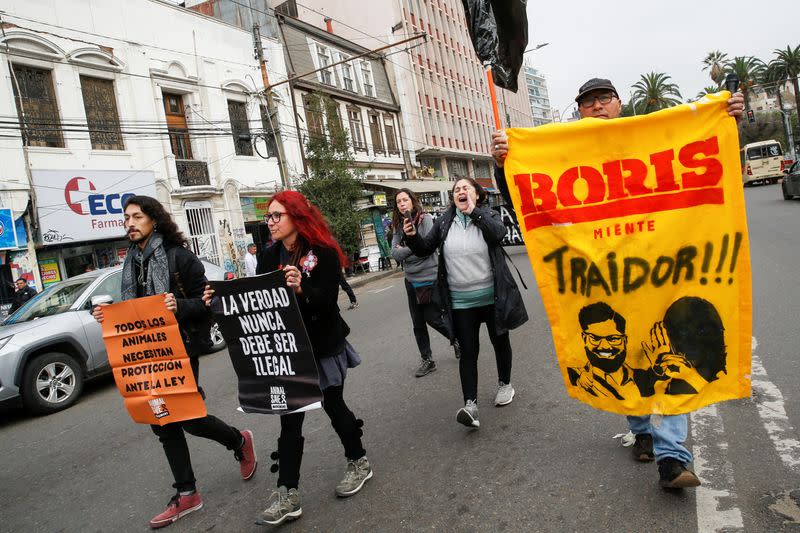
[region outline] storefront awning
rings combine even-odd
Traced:
[[[391,189],[397,189],[406,188],[415,193],[432,193],[449,192],[454,185],[454,181],[434,180],[389,180],[385,181],[364,181],[363,184],[374,187],[383,187]]]

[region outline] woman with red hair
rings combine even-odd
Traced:
[[[284,191],[275,195],[269,203],[266,220],[275,243],[258,256],[257,275],[280,269],[284,271],[287,285],[295,291],[317,363],[323,395],[323,407],[343,445],[347,462],[345,476],[336,488],[336,494],[342,498],[356,494],[373,474],[361,441],[363,422],[355,417],[343,400],[343,386],[348,368],[356,367],[362,361],[346,339],[350,330],[340,314],[337,302],[341,269],[348,262],[319,210],[309,202],[305,196],[295,191]],[[274,525],[298,518],[302,513],[298,488],[299,476],[304,440],[301,432],[305,413],[294,413],[281,416],[281,432],[278,442],[278,489],[272,493],[270,505],[258,516],[257,523]]]

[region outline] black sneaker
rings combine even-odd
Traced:
[[[632,447],[632,454],[635,460],[643,462],[650,462],[655,459],[653,447],[653,437],[649,434],[637,434],[635,437],[635,442]]]
[[[430,359],[423,359],[420,365],[415,373],[415,377],[422,377],[436,370],[436,366],[434,361]]]
[[[658,462],[659,475],[660,477],[659,483],[662,488],[667,489],[678,489],[696,487],[701,484],[695,473],[688,469],[679,461],[673,458],[667,458]]]

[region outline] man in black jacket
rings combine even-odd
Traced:
[[[9,312],[9,314],[14,312],[30,299],[37,294],[36,290],[28,285],[26,280],[24,278],[20,278],[15,281],[16,290],[13,298],[13,302]]]
[[[122,283],[122,300],[162,294],[167,308],[175,314],[196,381],[199,377],[199,356],[207,345],[209,334],[208,310],[201,299],[206,282],[203,263],[186,247],[187,241],[169,214],[156,199],[145,196],[133,196],[126,201],[124,209],[124,226],[131,244],[123,266]],[[169,525],[185,515],[202,507],[203,503],[197,490],[188,448],[184,432],[216,441],[232,451],[239,464],[242,477],[247,481],[254,475],[257,463],[251,430],[240,431],[210,414],[202,418],[151,427],[161,442],[174,477],[177,491],[164,511],[151,519],[149,525],[154,529]],[[100,323],[103,319],[102,307],[97,306],[92,313]],[[197,387],[204,398],[202,389]]]

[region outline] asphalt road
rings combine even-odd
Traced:
[[[704,486],[675,494],[658,489],[656,465],[635,463],[612,436],[627,430],[623,417],[597,411],[566,397],[555,359],[549,329],[524,250],[511,251],[530,288],[525,294],[531,321],[513,334],[515,402],[505,408],[493,408],[496,369],[485,333],[480,368],[480,431],[470,431],[455,422],[455,413],[461,402],[456,361],[443,338],[433,337],[438,371],[420,380],[412,377],[417,361],[401,277],[386,278],[357,289],[360,309],[344,313],[353,330],[350,339],[365,361],[349,375],[345,396],[350,406],[365,422],[365,445],[376,475],[361,493],[345,501],[334,497],[334,488],[346,466],[340,445],[323,412],[313,412],[305,420],[306,447],[301,479],[304,516],[284,531],[394,531],[417,530],[464,531],[800,531],[800,508],[792,492],[800,488],[800,370],[797,351],[800,251],[800,201],[783,202],[778,185],[746,189],[754,276],[754,398],[722,404],[692,416],[690,442]],[[89,385],[81,402],[65,412],[37,419],[17,411],[0,413],[0,531],[145,531],[149,517],[162,509],[171,495],[171,479],[160,445],[149,428],[131,423],[110,378]],[[258,531],[252,519],[263,508],[277,475],[269,473],[269,454],[275,447],[279,424],[276,417],[243,414],[236,411],[235,376],[225,351],[202,358],[200,379],[207,393],[209,411],[240,428],[252,428],[261,462],[253,481],[242,482],[233,455],[214,443],[190,437],[193,461],[205,507],[170,527],[168,531]]]

